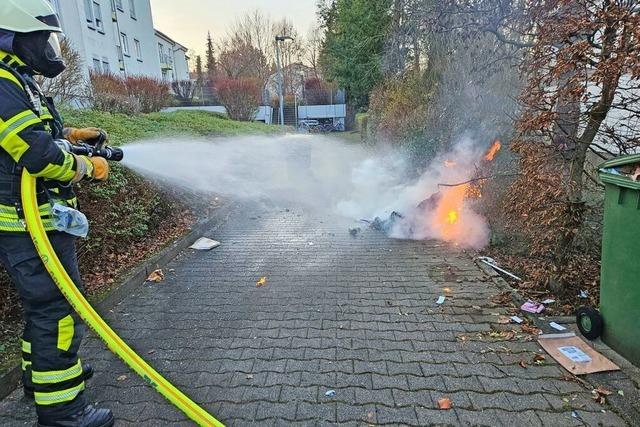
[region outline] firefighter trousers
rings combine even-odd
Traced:
[[[82,366],[77,354],[85,330],[85,326],[54,283],[37,253],[33,243],[26,233],[1,233],[0,238],[0,258],[18,290],[24,308],[25,326],[22,346],[23,358],[22,365],[24,381],[33,383],[37,415],[51,419],[64,418],[69,415],[77,413],[86,405]],[[55,232],[48,234],[53,247],[65,269],[78,287],[82,290],[82,284],[78,267],[75,243],[76,238],[68,234]]]

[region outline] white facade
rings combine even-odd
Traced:
[[[125,75],[143,75],[162,80],[163,74],[158,49],[156,34],[154,28],[150,0],[50,0],[57,10],[66,36],[77,51],[89,70]],[[186,56],[186,47],[176,52],[174,62],[180,62],[180,66],[187,63]]]
[[[188,49],[175,41],[165,34],[155,29],[155,36],[160,63],[162,79],[166,81],[171,81],[190,80],[188,58],[187,53]]]

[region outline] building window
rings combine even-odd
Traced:
[[[97,58],[93,58],[93,68],[96,73],[102,73],[101,63],[100,59]]]
[[[138,60],[142,61],[142,52],[140,40],[134,39],[134,45],[136,56]]]
[[[93,8],[93,4],[92,0],[85,0],[84,2],[85,10],[85,14],[87,23],[89,23],[89,27],[93,29],[94,21]]]
[[[103,72],[109,74],[111,73],[110,64],[108,59],[103,57],[102,60],[102,64]]]
[[[121,0],[115,0],[115,4],[118,10],[123,11],[124,11],[123,1]]]
[[[158,50],[160,62],[162,64],[166,63],[165,62],[164,47],[160,42],[158,45]]]
[[[137,17],[135,5],[135,0],[129,0],[130,10],[130,15],[133,20],[137,19]]]
[[[102,17],[101,4],[97,1],[93,1],[93,8],[94,12],[95,24],[96,28],[101,32],[104,32],[104,25]]]
[[[130,56],[130,53],[128,39],[127,35],[125,33],[121,33],[121,38],[122,50],[125,56]]]

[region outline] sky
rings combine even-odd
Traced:
[[[293,21],[300,34],[307,36],[309,30],[316,24],[316,6],[317,0],[151,0],[155,27],[186,47],[192,49],[201,54],[205,51],[206,32],[211,31],[212,36],[218,40],[223,37],[230,25],[238,18],[248,12],[258,10],[269,16],[274,20],[286,17]]]

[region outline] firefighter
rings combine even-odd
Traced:
[[[113,426],[114,420],[111,411],[89,405],[83,393],[86,381],[92,374],[91,368],[82,364],[77,354],[84,332],[80,319],[58,289],[42,263],[26,230],[20,199],[20,175],[24,169],[37,178],[40,213],[54,249],[66,270],[81,289],[81,282],[75,249],[75,237],[53,222],[53,202],[72,208],[78,207],[72,185],[83,180],[107,180],[109,168],[105,159],[76,156],[61,149],[53,140],[65,138],[71,142],[97,143],[103,133],[98,129],[65,129],[51,98],[46,97],[34,79],[35,74],[54,79],[65,70],[59,42],[62,31],[58,18],[49,2],[45,0],[1,0],[0,7],[0,258],[18,290],[23,304],[26,324],[23,337],[23,382],[26,396],[34,398],[39,426],[73,426],[102,427]]]

